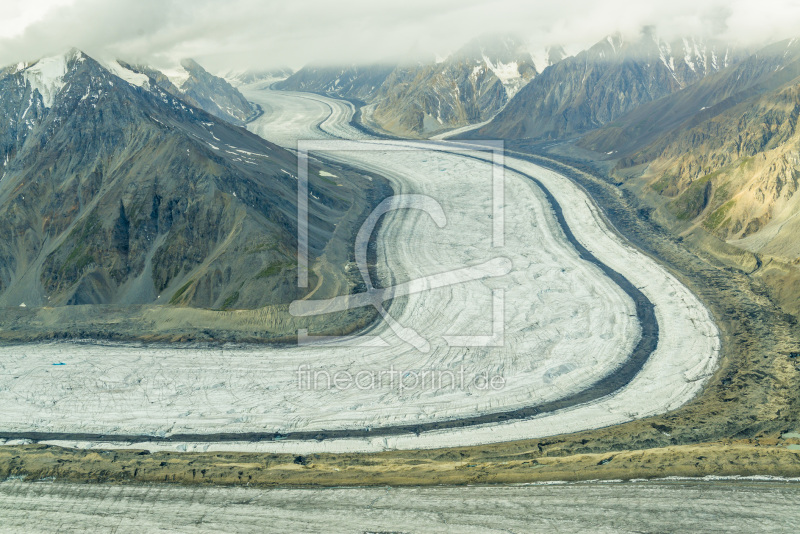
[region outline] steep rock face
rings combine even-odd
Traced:
[[[285,80],[275,84],[275,89],[294,91],[302,91],[324,93],[343,98],[370,101],[395,68],[395,64],[380,64],[376,65],[320,66],[309,65],[299,70]]]
[[[244,130],[190,106],[157,86],[146,89],[121,79],[84,54],[74,51],[60,57],[64,68],[48,70],[46,76],[39,76],[35,65],[5,68],[0,76],[0,146],[2,161],[0,184],[0,229],[6,237],[0,244],[0,305],[114,304],[169,303],[214,308],[248,308],[287,302],[297,296],[294,265],[296,225],[296,160],[293,155]],[[311,248],[315,255],[349,237],[334,235],[336,225],[364,194],[344,180],[342,185],[318,179],[319,167],[312,163],[310,189],[312,193]]]
[[[18,148],[22,146],[31,132],[41,121],[46,112],[43,98],[35,92],[31,85],[20,72],[27,66],[21,64],[0,70],[0,95],[2,95],[2,105],[0,105],[0,162],[4,168],[15,155]]]
[[[521,41],[508,37],[486,37],[475,40],[440,63],[423,63],[399,67],[392,72],[373,99],[375,106],[372,117],[381,127],[392,132],[410,136],[429,135],[440,131],[487,120],[496,114],[514,94],[537,74],[533,61]]]
[[[697,40],[683,39],[671,44],[662,41],[650,30],[646,30],[638,41],[625,42],[620,35],[611,36],[578,55],[564,59],[549,67],[521,90],[489,124],[463,136],[477,138],[511,138],[554,139],[563,138],[594,129],[610,122],[643,104],[673,93],[734,62],[736,55],[725,47],[705,44]]]
[[[171,76],[146,65],[134,65],[121,60],[113,60],[104,62],[103,66],[115,75],[132,84],[150,90],[157,88],[179,98],[189,104],[228,122],[241,126],[258,116],[259,112],[258,108],[247,100],[236,88],[223,79],[209,73],[195,61],[191,59],[183,59],[180,69],[171,72]]]
[[[222,78],[213,75],[209,73],[193,59],[183,59],[180,66],[185,70],[188,76],[179,88],[183,94],[199,103],[201,108],[216,116],[227,119],[236,124],[244,124],[258,115],[258,109],[252,104],[235,88]]]

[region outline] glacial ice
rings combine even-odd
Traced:
[[[708,311],[691,292],[660,265],[620,239],[581,188],[559,174],[506,155],[504,247],[491,247],[491,167],[484,162],[444,151],[416,152],[389,150],[403,141],[370,141],[376,150],[325,154],[389,178],[397,192],[425,194],[440,202],[449,220],[439,229],[424,212],[388,213],[378,238],[379,275],[399,283],[501,257],[509,258],[515,268],[510,274],[407,296],[405,304],[389,309],[399,322],[429,339],[433,349],[423,354],[396,340],[386,326],[370,333],[387,339],[389,347],[347,348],[281,347],[230,349],[137,348],[120,344],[39,344],[0,348],[0,410],[3,430],[168,435],[177,433],[270,432],[372,427],[433,421],[517,408],[565,396],[584,389],[623,362],[641,335],[632,300],[596,267],[581,260],[565,239],[540,189],[524,175],[536,176],[557,199],[574,236],[602,261],[625,276],[654,302],[660,331],[659,345],[639,374],[620,391],[590,403],[525,420],[383,438],[297,441],[205,443],[93,443],[59,440],[52,443],[83,447],[111,446],[153,449],[287,451],[298,453],[326,451],[365,451],[477,444],[552,435],[611,425],[677,408],[696,395],[715,366],[719,351],[719,335]],[[244,90],[247,97],[272,111],[249,125],[253,131],[282,146],[295,147],[299,139],[370,138],[349,126],[352,105],[316,95]],[[483,372],[505,377],[506,387],[488,391],[475,388],[401,390],[385,386],[372,389],[298,389],[298,367],[303,364],[330,373],[386,370],[464,369],[468,377]],[[490,327],[486,312],[495,289],[505,291],[505,344],[501,347],[469,348],[449,347],[441,336],[483,333]],[[485,152],[471,150],[470,155],[486,159]]]

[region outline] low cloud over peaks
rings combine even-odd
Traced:
[[[637,35],[644,26],[654,26],[665,39],[681,35],[714,37],[741,44],[754,45],[800,34],[800,3],[790,0],[766,0],[759,3],[743,0],[702,2],[678,0],[645,3],[626,0],[611,0],[601,3],[588,0],[538,1],[412,0],[402,3],[380,3],[364,0],[330,2],[319,0],[297,0],[293,2],[246,0],[215,2],[208,0],[140,0],[126,3],[101,0],[34,0],[15,4],[0,27],[0,65],[34,59],[75,46],[90,54],[109,55],[166,67],[183,57],[194,57],[213,70],[286,65],[298,67],[309,62],[325,63],[366,62],[402,57],[413,51],[441,55],[456,49],[472,38],[485,33],[509,32],[520,35],[535,49],[558,43],[571,53],[591,45],[605,35],[619,31],[626,35]]]

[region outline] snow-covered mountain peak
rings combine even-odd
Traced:
[[[718,42],[711,42],[701,38],[692,36],[678,38],[670,42],[660,38],[654,34],[652,38],[658,50],[659,59],[670,72],[685,86],[687,75],[691,78],[697,76],[701,77],[720,70],[733,64],[736,52],[726,45]]]
[[[520,39],[511,35],[489,35],[476,38],[448,58],[445,62],[454,64],[474,62],[477,66],[472,70],[475,76],[483,67],[492,72],[497,79],[501,82],[509,98],[513,96],[523,86],[537,74],[532,57],[524,42]]]
[[[509,97],[513,97],[527,80],[523,80],[523,74],[520,70],[518,61],[512,61],[504,64],[502,61],[493,62],[492,59],[484,55],[483,60],[486,66],[491,70],[504,86]]]
[[[614,53],[618,53],[621,50],[625,43],[623,37],[620,33],[615,33],[617,34],[610,35],[606,37],[606,41],[611,47]]]
[[[64,85],[64,77],[72,64],[76,61],[84,61],[86,56],[80,51],[73,48],[65,53],[54,56],[43,58],[22,70],[24,78],[31,88],[37,90],[42,98],[44,106],[48,108],[52,106],[55,97]]]

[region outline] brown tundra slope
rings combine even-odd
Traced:
[[[722,240],[730,255],[737,250],[754,254],[757,266],[756,275],[764,278],[788,310],[799,312],[800,282],[800,197],[797,193],[800,176],[800,133],[797,128],[800,111],[800,42],[789,40],[769,46],[743,61],[682,91],[644,106],[580,140],[578,144],[618,160],[613,175],[654,207],[660,220],[686,238],[697,240],[715,248],[714,240]]]

